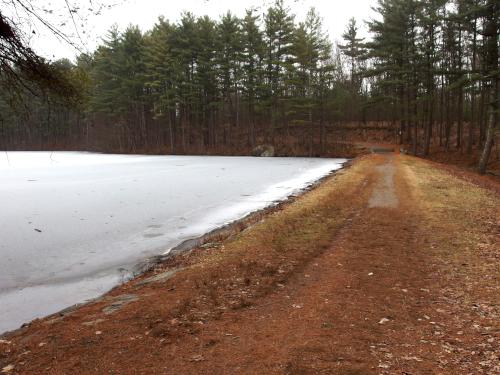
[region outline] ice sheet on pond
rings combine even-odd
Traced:
[[[198,236],[282,199],[342,166],[346,159],[219,157],[119,155],[111,155],[71,152],[0,152],[0,159],[0,280],[0,332],[18,327],[22,323],[57,311],[72,304],[100,295],[121,281],[139,261],[163,253],[186,239]]]

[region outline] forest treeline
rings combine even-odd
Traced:
[[[217,20],[186,13],[174,24],[160,16],[152,30],[144,32],[132,25],[123,31],[113,27],[93,54],[80,54],[75,61],[61,60],[50,63],[80,94],[72,97],[41,91],[35,96],[31,87],[13,90],[2,90],[0,94],[0,147],[7,149],[69,148],[121,152],[203,153],[214,152],[241,152],[263,143],[277,145],[290,154],[322,155],[351,140],[349,134],[362,129],[382,129],[389,141],[406,144],[412,153],[427,155],[434,148],[481,154],[480,170],[484,171],[495,140],[499,98],[498,68],[499,3],[494,0],[380,0],[375,9],[378,15],[367,23],[371,37],[361,39],[356,21],[351,18],[338,45],[334,45],[325,31],[321,15],[312,8],[300,23],[283,0],[278,0],[263,13],[251,8],[241,19],[228,12]]]

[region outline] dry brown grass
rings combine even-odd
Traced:
[[[328,247],[339,230],[367,198],[368,191],[358,194],[365,180],[364,169],[375,161],[367,159],[357,163],[349,169],[348,173],[343,171],[325,181],[319,186],[287,206],[285,210],[279,210],[265,217],[265,219],[242,231],[232,239],[225,241],[222,246],[200,253],[195,262],[191,262],[191,267],[180,273],[175,282],[188,294],[193,289],[198,290],[199,296],[173,311],[172,317],[186,322],[206,319],[208,314],[218,311],[248,307],[254,299],[263,297],[275,289],[277,284],[286,283],[287,279]]]
[[[428,164],[415,158],[405,157],[404,162],[407,174],[421,203],[422,226],[426,232],[426,240],[436,262],[434,277],[439,280],[441,291],[439,301],[449,312],[451,321],[463,338],[449,347],[461,354],[462,366],[475,373],[495,373],[500,370],[498,354],[500,349],[498,341],[500,313],[500,197],[496,191],[480,187],[466,180],[457,178],[445,170],[437,168],[429,168]]]
[[[141,277],[117,288],[104,299],[84,306],[66,316],[41,320],[8,338],[10,344],[0,343],[0,367],[12,364],[17,372],[25,374],[155,373],[368,373],[393,374],[496,373],[499,293],[498,253],[499,195],[455,176],[427,161],[405,156],[370,155],[359,159],[349,168],[324,181],[321,185],[278,210],[254,218],[236,227],[237,234],[220,234],[211,239],[211,243],[169,259]],[[376,166],[394,162],[396,191],[400,204],[395,208],[368,208],[368,200],[381,177]],[[138,299],[111,315],[102,313],[113,297],[134,293]],[[144,279],[172,268],[182,269],[167,281],[141,284]]]

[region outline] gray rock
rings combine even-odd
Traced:
[[[177,268],[179,269],[175,269],[164,272],[145,279],[137,283],[138,286],[143,285],[144,285],[156,282],[162,282],[166,281],[172,277],[183,268]]]
[[[254,148],[251,152],[252,156],[263,157],[274,157],[275,155],[275,150],[273,146],[269,145],[259,145]]]
[[[91,326],[96,325],[105,321],[104,319],[98,319],[94,320],[81,323],[83,324],[81,325],[87,326]]]
[[[102,310],[104,313],[108,315],[113,313],[119,310],[125,306],[126,305],[130,303],[138,300],[139,298],[137,295],[133,294],[124,294],[113,298],[113,302]]]

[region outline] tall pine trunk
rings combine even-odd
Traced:
[[[498,119],[499,93],[498,60],[498,27],[499,5],[496,0],[488,0],[488,23],[486,26],[485,34],[488,38],[487,49],[487,70],[490,76],[489,103],[488,124],[487,124],[485,145],[480,159],[478,169],[481,174],[485,173],[490,156],[494,140],[497,120]]]

